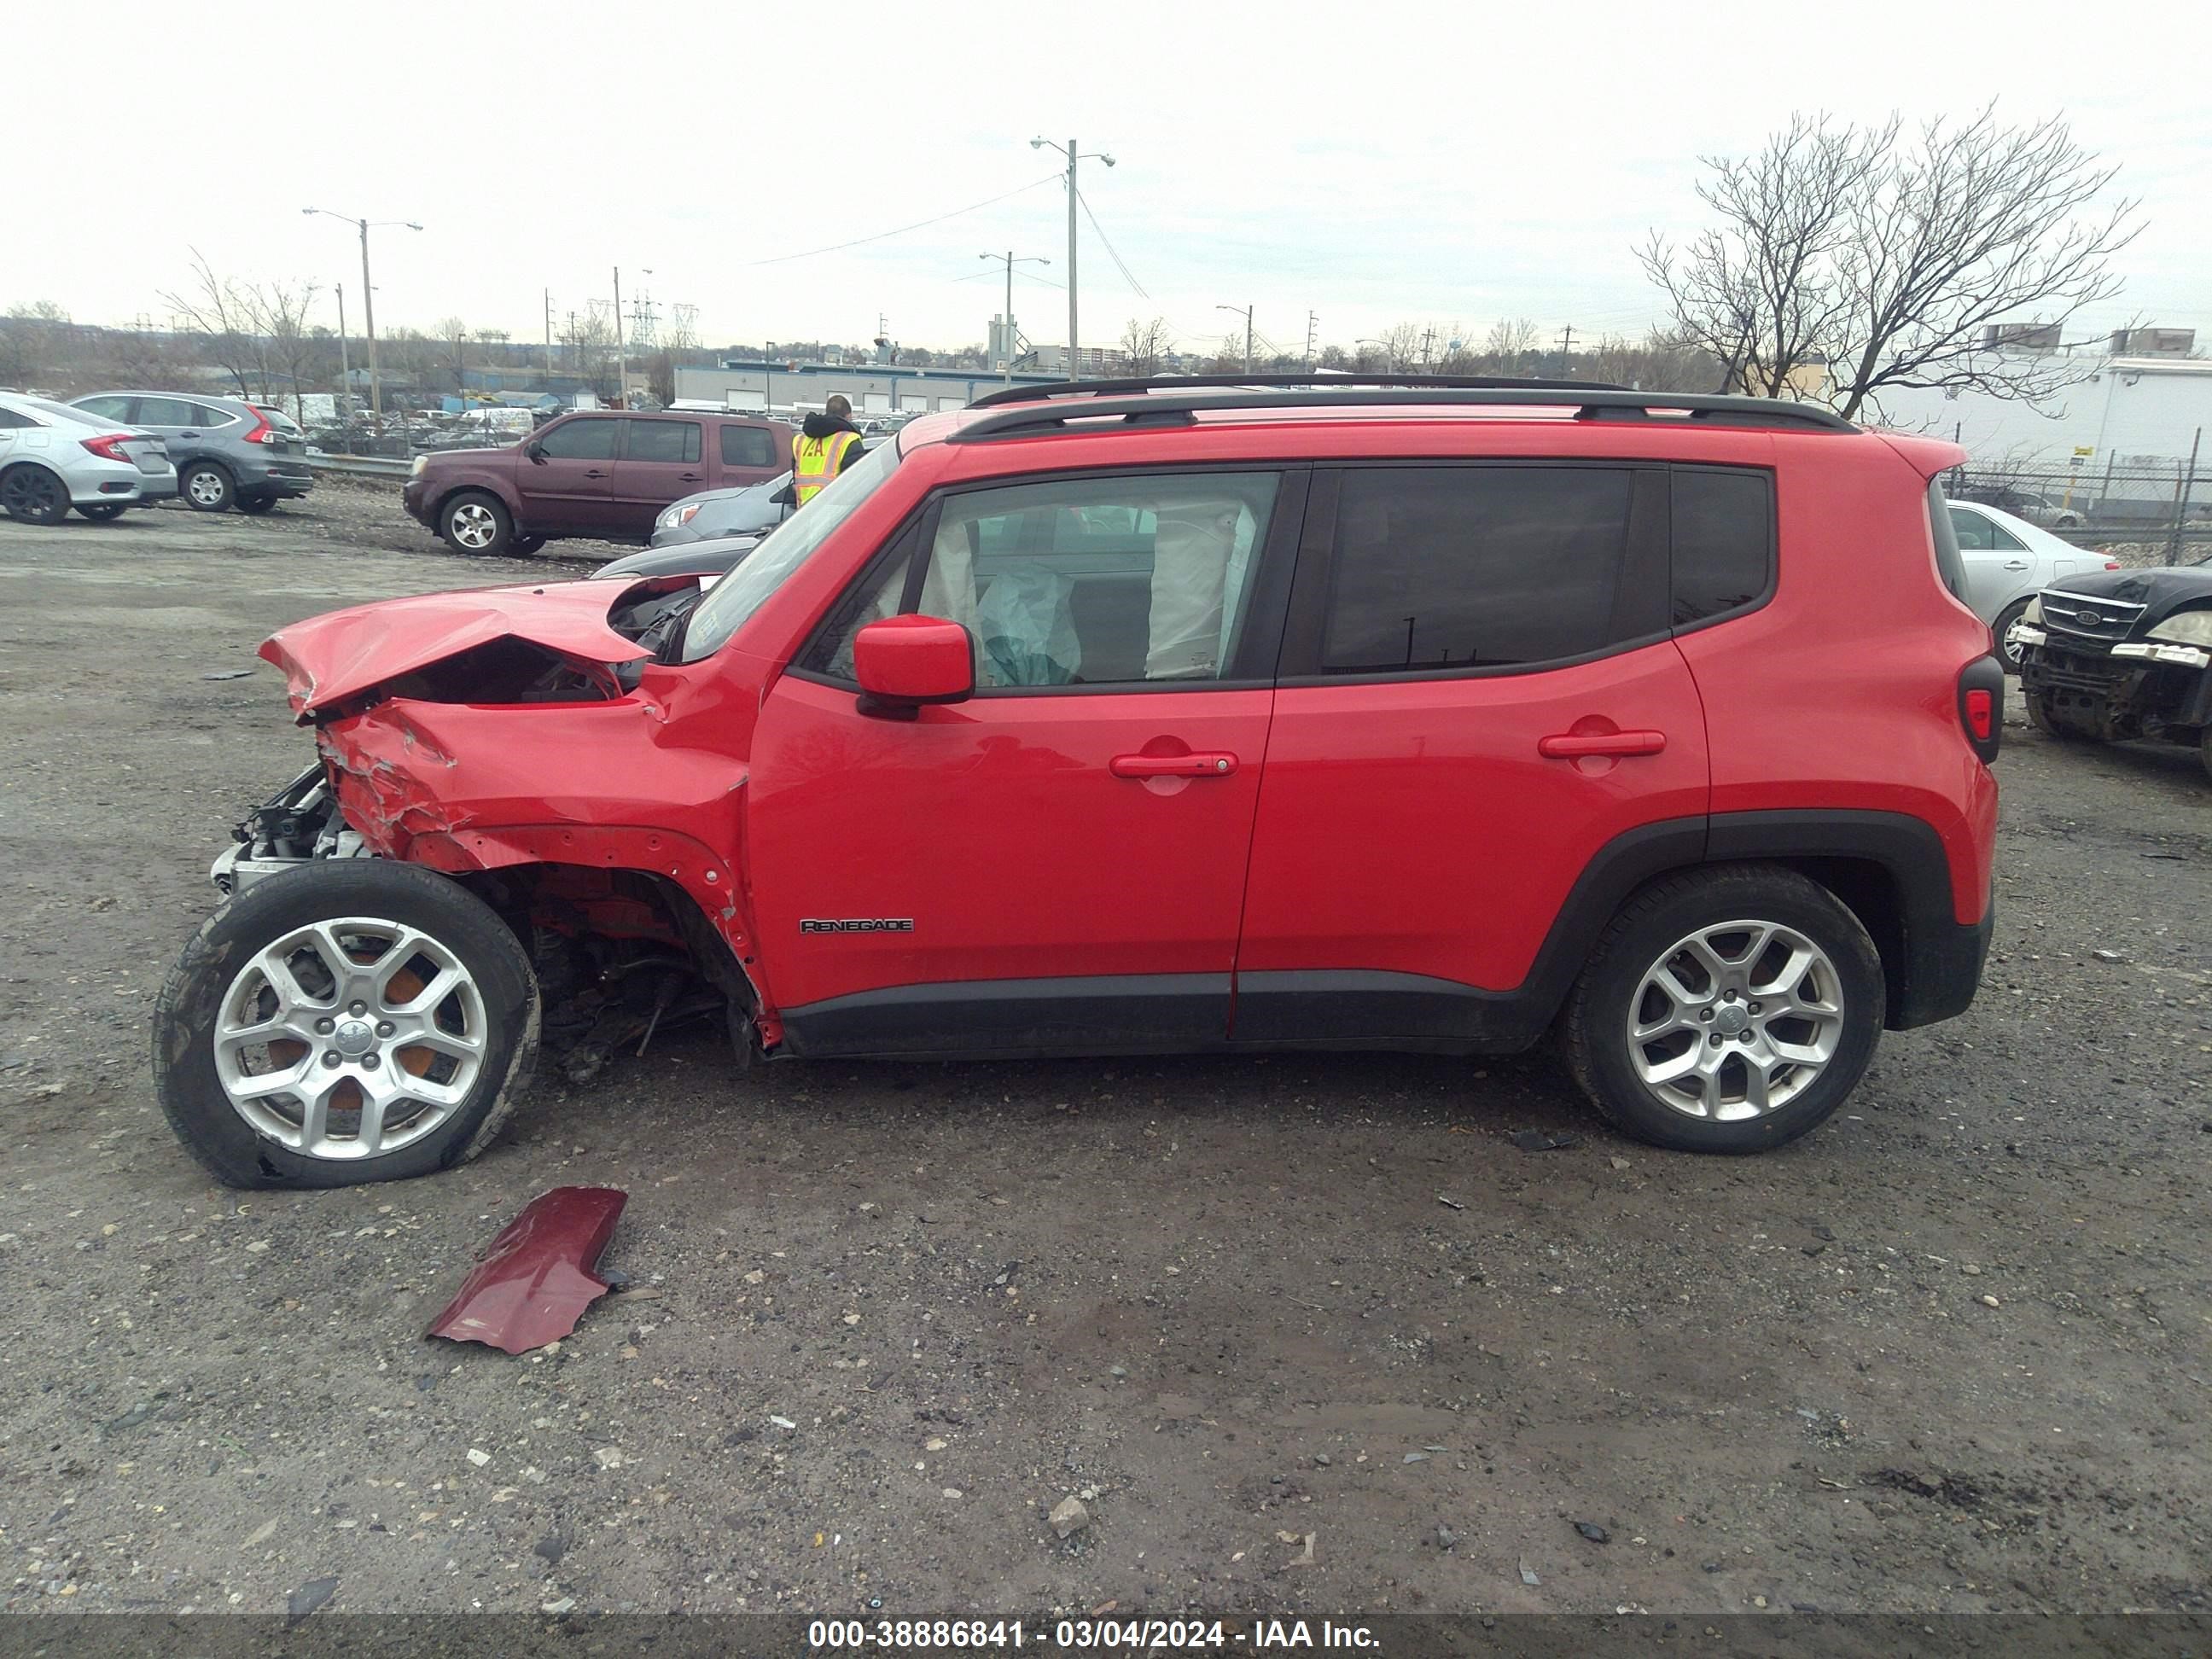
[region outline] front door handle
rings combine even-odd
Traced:
[[[1656,730],[1629,730],[1613,732],[1555,734],[1540,738],[1537,746],[1540,756],[1551,758],[1574,758],[1586,757],[1625,757],[1658,754],[1666,748],[1666,734]]]
[[[598,478],[609,476],[606,471],[597,469],[592,469],[586,471],[584,476],[588,478]]]
[[[678,475],[681,482],[700,482],[703,475],[696,472],[688,471]]]
[[[1114,757],[1109,763],[1109,772],[1116,777],[1139,779],[1162,777],[1216,777],[1231,775],[1237,768],[1237,757],[1231,753],[1213,751],[1170,755],[1132,754]]]

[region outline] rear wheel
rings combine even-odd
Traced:
[[[472,556],[498,556],[508,551],[514,535],[511,518],[501,502],[486,493],[471,491],[457,495],[446,503],[440,512],[441,536],[455,552]]]
[[[129,503],[106,502],[78,505],[76,510],[86,519],[95,521],[107,521],[120,516]]]
[[[264,878],[215,913],[187,945],[157,1000],[154,1032],[154,1078],[165,1115],[185,1146],[217,1179],[234,1186],[334,1187],[429,1174],[473,1157],[491,1141],[528,1078],[538,1043],[539,1002],[524,948],[491,909],[451,879],[416,866],[362,858],[319,862]]]
[[[1688,872],[1655,882],[1625,906],[1600,942],[1567,1006],[1565,1036],[1570,1069],[1604,1117],[1638,1139],[1679,1150],[1742,1154],[1784,1145],[1822,1123],[1852,1091],[1872,1056],[1882,1023],[1886,996],[1881,959],[1857,917],[1824,888],[1790,870],[1740,865]]]
[[[69,494],[59,477],[44,467],[27,463],[16,465],[0,474],[0,509],[18,521],[44,526],[58,524],[67,515],[70,506]]]
[[[237,496],[234,483],[228,471],[218,464],[203,461],[191,464],[179,476],[179,494],[189,506],[198,511],[218,513],[230,509]]]

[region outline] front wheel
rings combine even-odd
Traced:
[[[2045,735],[2058,741],[2070,741],[2081,735],[2059,720],[2055,713],[2049,692],[2030,692],[2023,699],[2030,724]]]
[[[495,497],[479,492],[458,494],[442,507],[440,515],[440,535],[456,553],[474,556],[499,556],[507,551],[513,538],[512,520],[504,506]]]
[[[1622,908],[1600,942],[1568,1002],[1564,1035],[1570,1070],[1603,1116],[1624,1131],[1657,1146],[1686,1151],[1743,1154],[1786,1144],[1817,1127],[1839,1107],[1870,1061],[1884,1018],[1885,991],[1881,961],[1859,919],[1822,886],[1791,871],[1759,865],[1689,871],[1654,882]]]
[[[167,1117],[186,1149],[220,1181],[234,1187],[335,1187],[425,1175],[473,1158],[492,1140],[528,1079],[538,1046],[540,1002],[523,947],[492,909],[451,879],[418,866],[362,858],[318,862],[263,879],[216,911],[188,944],[157,1000],[153,1036],[155,1085]]]

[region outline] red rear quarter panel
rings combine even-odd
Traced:
[[[1979,921],[1989,897],[1997,785],[1965,739],[1957,705],[1957,672],[1990,650],[1987,628],[1941,586],[1925,501],[1925,476],[1884,437],[1776,434],[1780,544],[1778,589],[1769,605],[1748,616],[1679,636],[1705,705],[1715,814],[1782,809],[1848,809],[1903,813],[1931,824],[1948,854],[1955,919]]]

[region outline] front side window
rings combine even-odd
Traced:
[[[167,398],[143,398],[138,400],[137,423],[146,426],[182,428],[198,426],[201,422],[198,406],[180,399]]]
[[[696,662],[720,648],[883,483],[897,465],[900,447],[894,441],[881,444],[845,471],[771,532],[744,562],[712,585],[689,618],[683,638],[682,661]]]
[[[779,465],[772,435],[767,428],[726,424],[720,429],[720,458],[724,465],[749,468],[764,468]]]
[[[1228,677],[1250,599],[1254,566],[1273,512],[1279,479],[1267,472],[1119,475],[975,490],[945,497],[916,585],[905,561],[865,580],[833,614],[805,663],[817,671],[849,679],[853,636],[867,623],[905,611],[959,621],[975,640],[978,690],[1210,681]]]
[[[1534,664],[1583,655],[1628,637],[1615,620],[1627,550],[1632,475],[1627,470],[1572,467],[1382,467],[1348,471],[1343,475],[1320,661],[1322,672],[1350,673]]]
[[[585,417],[562,422],[548,428],[538,441],[544,454],[550,459],[611,460],[615,454],[617,422],[612,419]]]
[[[649,420],[628,422],[628,460],[668,463],[696,463],[702,455],[701,428],[696,422]]]
[[[129,398],[117,395],[105,395],[85,399],[75,405],[78,410],[106,421],[124,422],[128,419]]]

